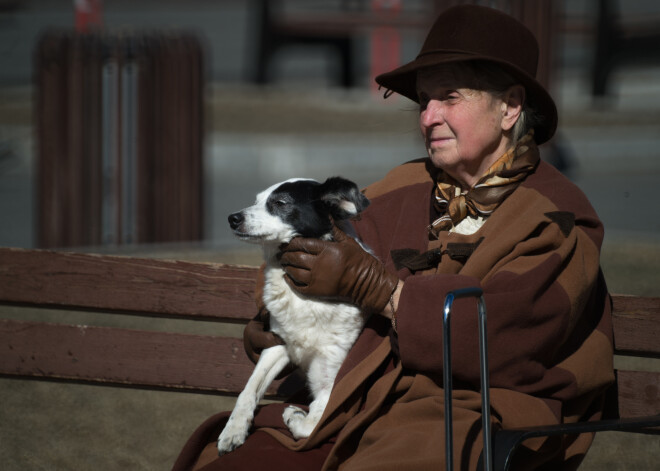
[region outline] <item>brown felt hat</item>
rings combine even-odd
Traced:
[[[390,72],[379,75],[375,79],[378,84],[417,102],[416,79],[418,70],[441,64],[476,60],[494,62],[526,88],[527,101],[534,108],[541,119],[541,123],[535,126],[535,139],[538,144],[545,142],[554,135],[557,125],[557,110],[554,101],[542,85],[535,79],[539,53],[538,43],[533,34],[521,23],[512,17],[495,9],[473,5],[459,5],[445,10],[435,21],[416,59]]]

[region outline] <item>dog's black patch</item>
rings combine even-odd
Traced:
[[[275,189],[268,198],[266,205],[268,212],[280,218],[295,228],[296,232],[302,236],[319,238],[332,231],[332,218],[339,220],[350,218],[365,209],[369,203],[366,197],[361,194],[356,184],[340,177],[332,177],[321,183],[311,180],[301,180],[284,183]]]
[[[278,217],[295,228],[296,232],[305,237],[320,237],[331,231],[331,223],[328,212],[321,201],[316,198],[316,189],[320,184],[314,181],[302,180],[282,184],[272,192],[265,204],[268,212]]]

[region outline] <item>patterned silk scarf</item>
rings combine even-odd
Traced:
[[[478,181],[473,188],[466,192],[462,192],[459,184],[445,172],[439,173],[434,194],[435,198],[434,207],[441,216],[431,223],[428,229],[431,236],[437,239],[441,231],[451,229],[469,215],[475,217],[487,217],[498,207],[535,168],[539,161],[539,154],[538,149],[533,139],[533,129],[518,142],[515,147],[501,156]]]

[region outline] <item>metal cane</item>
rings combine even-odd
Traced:
[[[486,310],[482,290],[476,287],[455,290],[448,293],[445,299],[443,323],[443,366],[445,401],[445,436],[446,458],[446,471],[453,471],[453,428],[452,395],[451,348],[450,323],[450,316],[453,301],[458,298],[473,297],[478,298],[479,339],[480,359],[480,369],[482,400],[483,455],[484,469],[488,471],[492,471],[491,434],[490,413],[489,378],[487,352]]]

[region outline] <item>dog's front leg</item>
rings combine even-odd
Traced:
[[[329,400],[331,388],[330,387],[319,392],[314,400],[310,404],[308,413],[302,409],[294,405],[290,405],[283,411],[283,419],[293,436],[297,439],[309,437],[321,418],[325,410],[327,404]]]
[[[311,362],[307,374],[310,389],[313,395],[314,399],[309,406],[309,412],[306,412],[298,407],[293,405],[288,406],[283,413],[283,418],[285,423],[293,435],[295,439],[305,438],[311,435],[312,432],[320,420],[326,408],[337,372],[341,365],[341,361],[336,361],[337,357],[332,355],[330,360],[326,356],[317,355]]]
[[[263,351],[242,393],[238,396],[236,404],[228,421],[217,442],[219,454],[221,455],[231,451],[243,444],[246,438],[254,416],[254,412],[259,402],[263,397],[267,388],[289,362],[289,358],[284,346],[279,345],[267,349]]]

